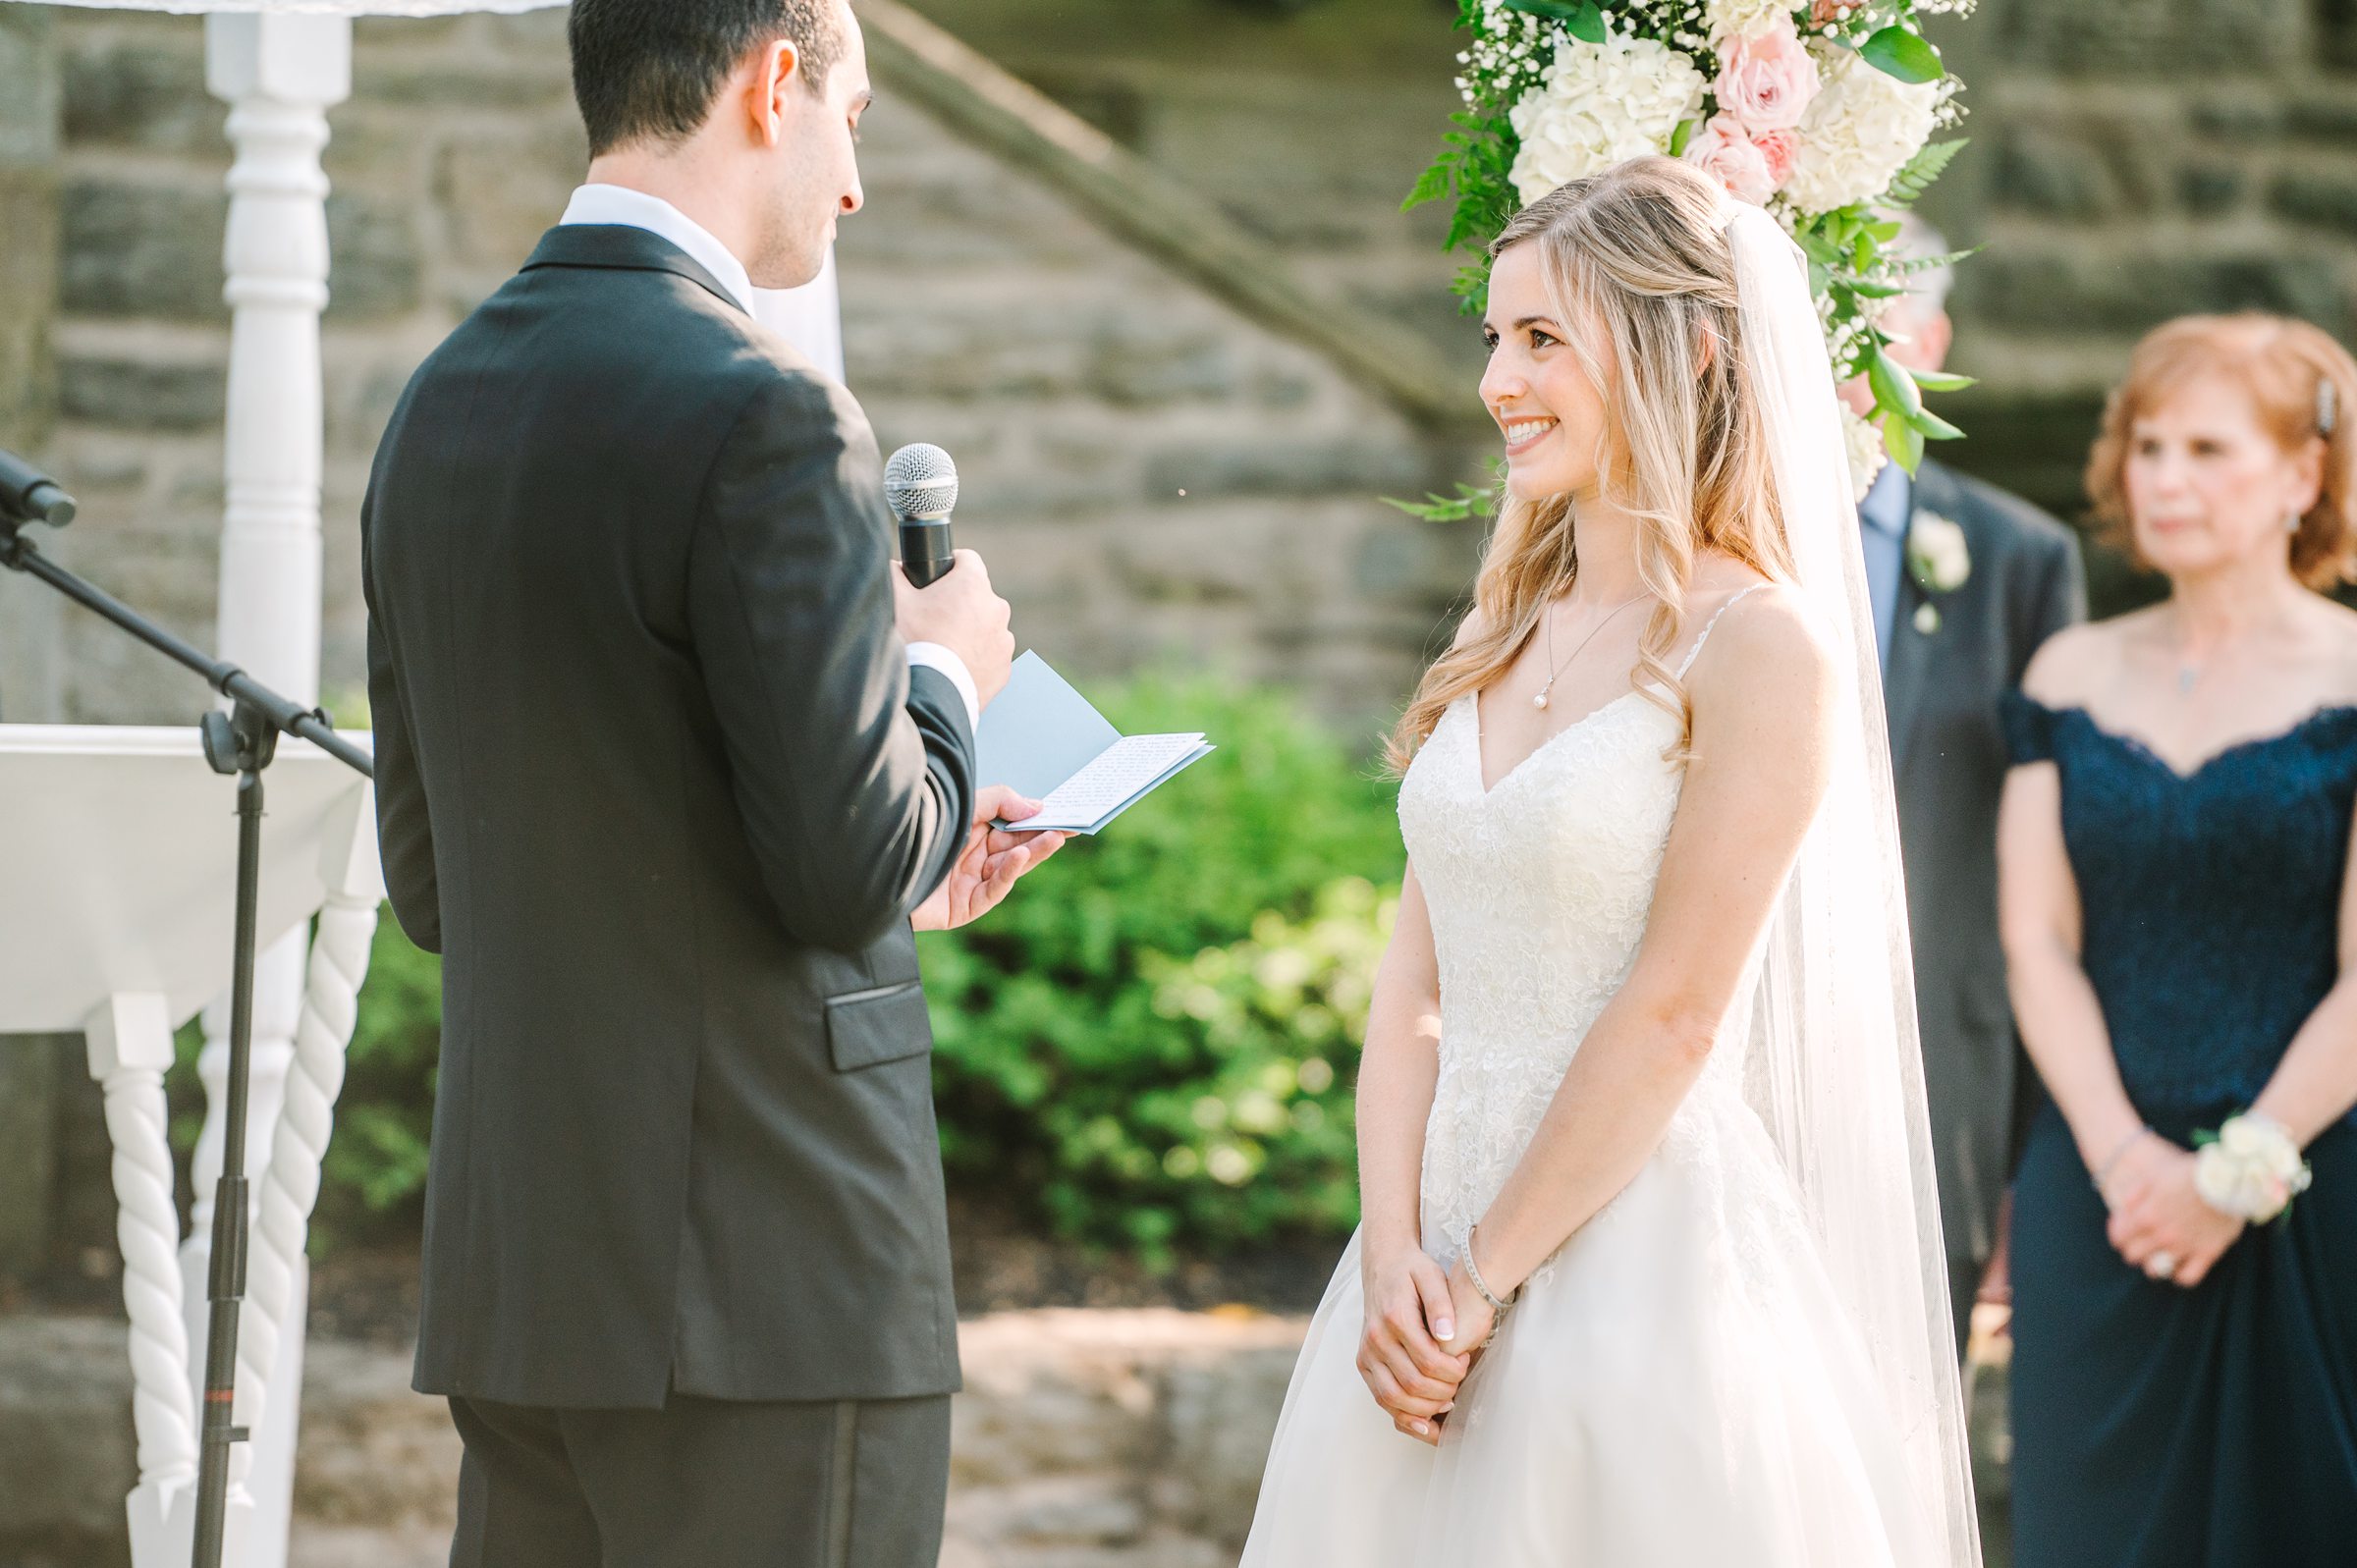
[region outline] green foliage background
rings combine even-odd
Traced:
[[[921,940],[938,1042],[936,1074],[950,1179],[1016,1193],[1065,1235],[1119,1246],[1156,1262],[1178,1247],[1217,1249],[1282,1234],[1344,1232],[1357,1219],[1350,1091],[1372,975],[1385,936],[1401,860],[1391,788],[1284,698],[1200,681],[1146,680],[1107,696],[1105,711],[1124,731],[1203,728],[1222,749],[1123,818],[1096,840],[1073,843],[976,927]]]
[[[1345,1233],[1357,1217],[1351,1092],[1373,972],[1389,931],[1401,865],[1392,787],[1284,695],[1190,676],[1145,679],[1096,693],[1106,714],[1124,730],[1203,729],[1221,748],[1093,840],[1075,841],[975,927],[920,939],[937,1038],[936,1079],[949,1179],[1070,1239],[1122,1250],[1152,1264],[1276,1238]],[[313,1233],[318,1247],[414,1232],[419,1222],[439,1038],[440,963],[406,941],[387,910],[377,935]]]

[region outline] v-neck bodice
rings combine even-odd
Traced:
[[[1485,789],[1476,700],[1470,693],[1450,705],[1403,780],[1398,802],[1402,832],[1429,913],[1439,970],[1442,1019],[1441,1068],[1426,1144],[1425,1221],[1436,1242],[1455,1245],[1498,1190],[1534,1132],[1583,1036],[1626,978],[1642,940],[1684,779],[1681,719],[1661,694],[1633,688],[1556,731]],[[1714,1086],[1739,1085],[1740,1051],[1721,1050],[1705,1073]],[[1682,677],[1718,620],[1715,615],[1676,669]]]
[[[2006,697],[2003,717],[2014,763],[2054,761],[2060,771],[2062,830],[2082,907],[2082,963],[2099,997],[2124,1084],[2148,1118],[2212,1113],[2248,1105],[2263,1088],[2298,1029],[2337,979],[2339,908],[2357,801],[2357,706],[2324,707],[2280,732],[2235,743],[2182,773],[2142,741],[2105,729],[2083,707],[2049,708],[2017,692]]]

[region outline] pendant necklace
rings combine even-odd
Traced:
[[[1613,619],[1647,596],[1641,593],[1622,603],[1607,614],[1561,664],[1554,664],[1552,648],[1552,614],[1547,614],[1543,622],[1549,659],[1554,668],[1539,693],[1532,700],[1534,708],[1544,712],[1549,707],[1552,688],[1562,672]]]

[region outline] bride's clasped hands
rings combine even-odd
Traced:
[[[1373,1397],[1401,1433],[1437,1446],[1445,1419],[1494,1325],[1493,1310],[1468,1286],[1459,1290],[1457,1279],[1411,1240],[1385,1249],[1370,1244],[1361,1262],[1366,1317],[1356,1365]]]

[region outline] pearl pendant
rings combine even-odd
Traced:
[[[1543,690],[1532,699],[1534,708],[1543,711],[1549,707],[1549,695]]]

